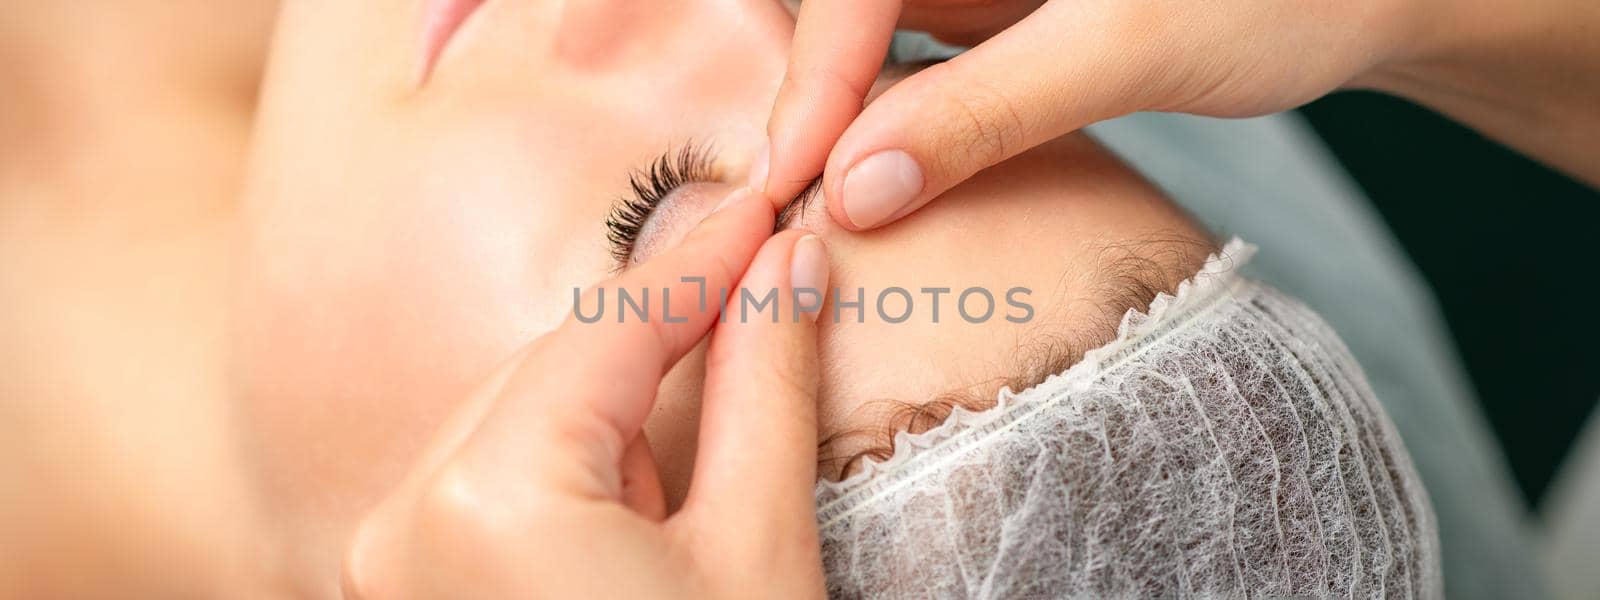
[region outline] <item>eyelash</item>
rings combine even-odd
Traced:
[[[692,183],[712,181],[716,179],[710,146],[691,143],[674,150],[669,150],[654,160],[648,168],[634,171],[630,176],[631,194],[616,201],[606,221],[607,235],[616,267],[619,271],[630,262],[640,230],[663,199],[681,186]]]

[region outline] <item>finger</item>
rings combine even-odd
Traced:
[[[1155,43],[1129,28],[1140,24],[1116,23],[1102,14],[1101,3],[1051,2],[1009,29],[964,54],[910,76],[883,93],[849,127],[830,153],[823,187],[831,217],[847,229],[869,229],[896,220],[979,171],[1034,146],[1098,120],[1138,110],[1142,85],[1137,85],[1151,65],[1137,54],[1141,47]]]
[[[814,525],[813,493],[817,446],[816,399],[819,369],[815,322],[828,286],[827,251],[818,236],[796,230],[782,233],[765,244],[739,286],[757,298],[773,292],[777,300],[769,310],[756,309],[757,304],[729,301],[727,322],[716,326],[707,353],[707,370],[695,471],[683,515],[712,515],[729,531],[771,532]]]
[[[567,491],[615,500],[621,499],[622,483],[619,465],[653,405],[656,390],[664,373],[708,332],[719,314],[719,291],[732,288],[771,231],[775,213],[763,195],[740,190],[674,248],[584,294],[579,310],[600,317],[588,322],[575,313],[555,331],[535,343],[533,351],[506,384],[499,399],[466,447],[490,478],[518,472],[547,477],[543,484],[575,486]],[[620,294],[625,291],[639,301],[647,292],[653,299],[641,314],[621,307]],[[708,296],[703,309],[698,301],[703,290]]]
[[[1043,4],[1045,0],[1008,0],[981,2],[968,2],[953,4],[943,1],[913,0],[906,3],[899,20],[899,28],[928,32],[943,42],[971,46],[989,38],[1025,17]]]
[[[751,186],[765,191],[773,200],[785,201],[801,192],[822,170],[830,148],[859,112],[887,53],[902,0],[808,0],[800,6],[788,67],[768,124],[767,168],[753,168]]]
[[[707,334],[719,315],[721,290],[733,288],[772,229],[775,213],[763,195],[740,189],[674,248],[589,291],[595,307],[608,287],[611,293],[610,313],[589,324],[571,315],[556,332],[558,350],[576,370],[563,375],[578,381],[614,382],[602,394],[583,406],[608,417],[620,432],[635,432],[650,408],[636,399],[652,395],[664,373]],[[622,307],[622,293],[640,301],[653,292],[656,300],[641,312]]]
[[[531,350],[531,345],[521,350],[495,370],[441,425],[419,458],[415,461],[401,484],[361,520],[344,553],[341,576],[346,598],[388,597],[376,588],[401,579],[399,573],[407,547],[411,514],[427,488],[478,426],[494,404],[495,400]]]

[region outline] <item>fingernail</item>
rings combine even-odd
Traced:
[[[796,241],[791,259],[791,288],[813,290],[819,295],[814,298],[819,303],[826,297],[829,276],[827,251],[824,244],[818,236],[809,234]],[[814,323],[821,311],[820,305],[813,310],[799,312],[809,321]],[[812,301],[808,294],[807,302]]]
[[[906,152],[899,150],[885,150],[872,155],[860,161],[847,173],[843,187],[843,208],[847,218],[857,227],[872,227],[880,224],[913,201],[922,190],[924,183],[922,172],[915,160]]]
[[[729,207],[737,204],[744,200],[748,199],[755,196],[754,192],[748,188],[740,188],[730,193],[713,208],[711,215],[720,212]]]
[[[747,185],[751,189],[765,192],[770,165],[770,156],[771,152],[770,143],[766,143],[756,155],[750,167]]]

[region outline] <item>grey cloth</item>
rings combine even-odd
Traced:
[[[1228,120],[1168,114],[1139,114],[1092,126],[1090,132],[1220,236],[1236,235],[1261,247],[1247,273],[1301,299],[1331,323],[1360,363],[1400,433],[1431,496],[1438,520],[1446,595],[1452,598],[1539,598],[1547,596],[1534,553],[1527,507],[1515,492],[1499,447],[1487,428],[1429,289],[1366,199],[1299,115],[1288,113],[1252,119]]]

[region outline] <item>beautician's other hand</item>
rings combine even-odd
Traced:
[[[770,238],[774,217],[771,203],[758,194],[737,193],[675,248],[601,286],[611,290],[672,289],[676,322],[604,319],[586,324],[573,319],[527,346],[451,418],[400,488],[364,520],[345,558],[345,595],[362,599],[574,597],[821,597],[823,588],[812,492],[815,478],[817,367],[815,325],[807,319],[732,318],[716,326],[708,351],[699,449],[689,495],[681,511],[667,517],[655,464],[641,429],[663,374],[714,327],[717,289],[776,289],[788,299],[792,286],[826,288],[826,257],[820,241],[791,230]],[[694,310],[702,289],[709,290],[708,310]],[[682,276],[704,276],[706,282],[683,282]]]
[[[1355,0],[1328,2],[1288,2],[1277,0],[807,0],[801,4],[788,71],[769,121],[769,163],[752,169],[752,184],[779,199],[793,196],[819,173],[832,219],[850,229],[866,229],[894,221],[982,169],[1093,122],[1139,111],[1183,112],[1226,117],[1253,116],[1293,108],[1342,86],[1381,88],[1431,106],[1575,175],[1600,183],[1600,75],[1600,5],[1590,0],[1544,0],[1530,4],[1452,0]],[[861,109],[897,25],[976,47],[956,58],[906,78]]]

